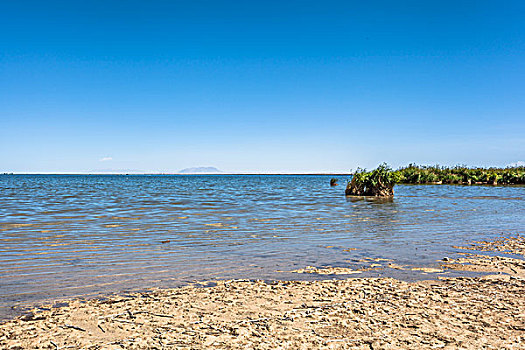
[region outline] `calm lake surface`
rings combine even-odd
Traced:
[[[394,201],[350,200],[344,196],[345,178],[339,177],[340,186],[330,188],[330,176],[301,176],[204,175],[194,176],[0,175],[0,319],[18,312],[11,307],[82,295],[94,296],[117,291],[176,286],[189,282],[231,278],[270,279],[323,279],[337,277],[289,273],[306,265],[358,267],[364,257],[391,259],[397,264],[413,266],[433,266],[438,259],[460,252],[454,245],[464,245],[473,240],[489,239],[504,235],[523,234],[525,225],[525,187],[398,185]],[[418,278],[413,271],[387,269],[365,272],[359,276],[396,275],[401,278]]]

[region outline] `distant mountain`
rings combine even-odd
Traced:
[[[207,174],[222,173],[222,171],[214,167],[191,167],[193,168],[188,168],[180,170],[178,173],[183,174],[203,174],[203,173]]]

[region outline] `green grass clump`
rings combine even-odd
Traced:
[[[525,166],[521,166],[502,168],[471,168],[464,166],[447,167],[438,165],[432,166],[421,166],[412,164],[394,171],[385,163],[383,163],[375,169],[371,171],[367,171],[359,168],[352,175],[352,179],[348,182],[345,195],[386,197],[393,196],[394,192],[393,188],[396,183],[411,184],[462,184],[467,185],[478,184],[501,185],[520,185],[525,184]]]
[[[369,196],[384,197],[393,196],[394,192],[393,187],[399,180],[399,175],[395,172],[385,163],[383,163],[375,169],[369,172],[363,169],[358,169],[353,175],[352,180],[347,184],[346,195]]]
[[[525,184],[525,166],[501,168],[471,168],[464,166],[445,167],[437,165],[433,166],[422,166],[411,164],[408,166],[397,170],[396,173],[398,174],[400,183],[417,184],[430,184],[434,183],[453,184],[479,184],[502,185],[508,185]]]

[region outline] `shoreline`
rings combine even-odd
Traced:
[[[525,240],[520,236],[487,242],[477,242],[469,247],[457,247],[466,250],[459,259],[445,259],[441,264],[441,268],[492,273],[482,277],[442,277],[411,283],[389,278],[351,278],[340,280],[308,281],[278,281],[271,283],[260,281],[217,281],[215,286],[202,288],[198,285],[131,293],[99,299],[74,299],[57,308],[34,309],[25,315],[0,323],[0,348],[12,349],[105,348],[111,349],[122,348],[138,349],[149,348],[241,348],[245,347],[268,348],[350,348],[354,349],[411,348],[458,348],[475,349],[485,346],[500,348],[518,347],[525,342]]]

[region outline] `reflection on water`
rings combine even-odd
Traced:
[[[317,278],[283,272],[311,265],[341,266],[365,257],[392,259],[401,264],[428,265],[456,251],[452,247],[473,240],[523,232],[525,187],[455,186],[397,186],[395,199],[382,200],[344,197],[344,188],[329,186],[330,176],[110,176],[0,175],[0,318],[12,304],[79,295],[156,286],[173,286],[190,281],[223,278]]]
[[[366,201],[374,203],[381,203],[379,204],[386,203],[393,203],[394,201],[394,197],[376,197],[356,196],[345,196],[346,200],[350,202],[354,203],[362,201]]]

